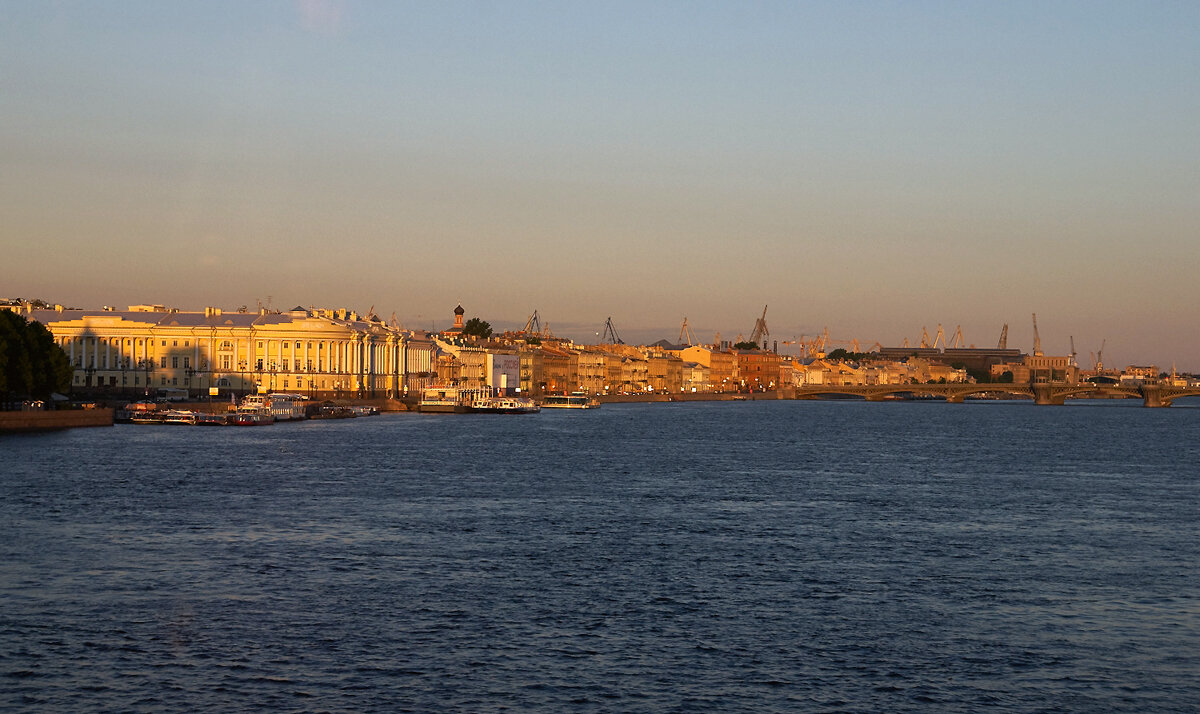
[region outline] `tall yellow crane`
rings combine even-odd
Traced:
[[[749,341],[757,344],[765,350],[766,348],[766,338],[769,337],[769,330],[765,321],[765,317],[768,305],[764,305],[764,309],[761,316],[756,322],[752,331]]]
[[[1033,322],[1034,342],[1033,352],[1034,356],[1043,356],[1042,345],[1037,325],[1036,313],[1033,313],[1032,318]]]
[[[678,344],[684,344],[685,339],[688,346],[695,344],[695,337],[688,323],[687,317],[685,316],[682,321],[680,333],[678,340]]]
[[[953,348],[957,349],[961,347],[964,342],[964,340],[961,329],[961,325],[956,327],[953,339]]]

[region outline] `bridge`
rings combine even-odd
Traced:
[[[844,395],[860,397],[868,401],[879,401],[907,396],[930,396],[944,399],[950,403],[960,403],[970,396],[996,394],[1032,399],[1037,405],[1063,405],[1067,399],[1092,398],[1141,398],[1145,407],[1169,407],[1177,398],[1200,395],[1200,387],[1176,387],[1158,384],[1127,385],[1107,384],[1071,384],[1054,382],[1028,384],[976,383],[866,385],[806,385],[795,388],[795,398]]]

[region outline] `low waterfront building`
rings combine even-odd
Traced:
[[[996,381],[1007,379],[1006,374],[1012,374],[1011,381],[1020,384],[1054,382],[1072,384],[1078,384],[1080,377],[1080,371],[1070,356],[1023,355],[1020,361],[997,364],[990,367],[990,376]]]
[[[577,351],[577,381],[579,386],[578,390],[590,394],[601,394],[604,390],[606,374],[607,374],[605,353],[598,349],[583,348]]]
[[[710,378],[710,369],[696,362],[683,361],[682,365],[682,375],[683,379],[682,386],[684,392],[695,393],[707,393],[713,391]]]
[[[650,389],[658,392],[677,393],[683,391],[683,361],[675,355],[665,350],[648,350],[646,355],[647,371],[647,382]]]
[[[698,363],[708,369],[709,391],[720,392],[736,390],[736,379],[737,361],[732,352],[712,348],[707,346],[693,345],[682,350],[680,355],[683,360]]]
[[[764,350],[757,349],[753,350],[733,350],[737,361],[737,379],[741,388],[756,391],[775,389],[779,385],[780,373],[779,363],[781,359],[778,354]]]

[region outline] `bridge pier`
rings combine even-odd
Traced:
[[[1035,405],[1053,405],[1060,406],[1065,404],[1065,396],[1056,395],[1053,390],[1053,385],[1046,383],[1038,383],[1030,385],[1034,398]]]
[[[1163,398],[1161,385],[1155,384],[1144,384],[1139,386],[1139,391],[1142,395],[1145,407],[1167,407],[1171,405],[1171,400]]]

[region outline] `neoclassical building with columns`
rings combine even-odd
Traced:
[[[315,398],[356,398],[401,397],[409,390],[419,390],[434,380],[436,344],[423,333],[401,329],[376,317],[342,309],[294,309],[289,311],[229,312],[210,307],[201,312],[187,312],[156,305],[138,305],[125,310],[28,309],[24,314],[46,326],[75,366],[73,389],[98,394],[155,396],[162,390],[186,390],[191,397],[207,397],[214,386],[222,398],[260,391],[292,392]]]

